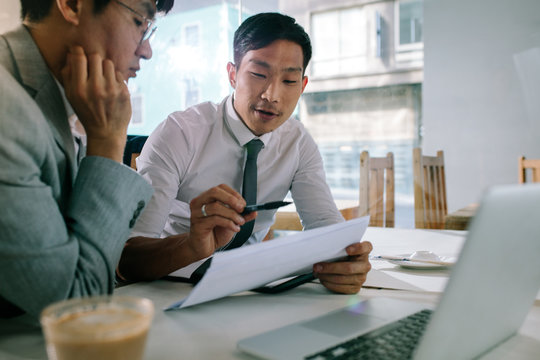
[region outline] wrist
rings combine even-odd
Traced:
[[[121,163],[123,160],[123,155],[127,137],[125,134],[121,136],[113,136],[105,138],[102,137],[100,138],[88,136],[87,139],[87,150],[86,152],[87,156],[99,156],[107,158]]]
[[[202,244],[206,244],[205,243],[204,239],[201,239],[200,236],[197,236],[190,231],[190,233],[186,234],[185,243],[190,261],[190,263],[203,259],[213,254],[213,250],[212,250]]]

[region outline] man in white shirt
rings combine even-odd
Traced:
[[[252,220],[256,214],[240,216],[245,203],[238,192],[242,187],[244,166],[246,161],[246,144],[254,139],[262,140],[263,147],[258,156],[257,203],[282,200],[290,190],[304,227],[308,229],[332,224],[344,221],[333,200],[325,178],[322,159],[314,141],[300,122],[291,117],[308,80],[304,73],[311,56],[311,45],[308,35],[291,17],[275,13],[266,13],[253,16],[245,21],[235,33],[234,44],[234,62],[227,65],[230,84],[235,90],[234,94],[225,98],[221,104],[203,103],[181,112],[172,113],[150,136],[137,162],[139,173],[151,183],[156,192],[136,224],[122,256],[118,272],[128,279],[150,279],[160,277],[210,255],[218,248],[228,243],[241,224]],[[315,264],[313,270],[324,286],[335,292],[356,293],[364,282],[370,267],[368,256],[372,248],[370,243],[364,242],[347,247],[348,258],[340,262]],[[274,211],[261,211],[257,216],[249,243],[262,242],[273,221]]]

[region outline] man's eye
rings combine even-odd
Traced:
[[[137,27],[141,27],[143,24],[144,23],[140,20],[136,18],[133,18],[134,22],[135,23]]]
[[[264,79],[265,77],[266,79],[266,76],[262,74],[258,73],[251,72],[252,75],[258,78]]]
[[[293,85],[297,83],[297,81],[295,80],[284,80],[285,85],[286,84]]]

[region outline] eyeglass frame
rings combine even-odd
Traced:
[[[150,19],[143,15],[139,12],[123,2],[119,0],[114,0],[115,2],[143,19],[144,22],[146,22],[147,26],[145,30],[142,35],[139,45],[140,45],[147,40],[149,40],[154,34],[157,29],[157,25],[155,25],[155,21],[154,19]]]

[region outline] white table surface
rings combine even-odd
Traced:
[[[367,298],[382,296],[435,304],[440,296],[438,292],[413,291],[364,288],[357,295],[341,295],[330,293],[319,284],[315,283],[307,284],[283,294],[269,295],[246,292],[185,309],[164,312],[160,309],[188,295],[192,285],[162,280],[148,283],[138,283],[116,289],[117,294],[149,297],[156,305],[156,313],[150,333],[146,351],[145,359],[252,359],[254,358],[237,350],[236,346],[237,340],[295,322],[307,319]],[[482,359],[540,359],[540,301],[536,300],[518,334],[489,353]],[[19,329],[14,325],[8,329],[5,325],[0,331],[0,359],[46,359],[42,337],[38,330],[31,332]],[[375,249],[384,242],[388,247],[395,241],[406,250],[418,250],[417,246],[430,246],[449,236],[450,232],[369,228],[365,238],[376,242]],[[458,251],[461,242],[456,241],[454,250],[448,249],[449,253]],[[407,248],[407,243],[412,243],[413,247]]]

